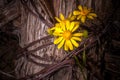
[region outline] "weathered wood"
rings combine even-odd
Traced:
[[[50,2],[48,0],[44,0],[48,3],[45,4],[45,2],[41,0],[34,0],[34,2],[37,8],[38,12],[39,13],[36,13],[33,7],[29,1],[27,2],[26,3],[33,12],[35,12],[35,14],[40,14],[49,22],[54,22],[53,18],[56,16],[59,17],[59,14],[62,13],[67,17],[79,4],[89,6],[87,7],[92,7],[98,15],[99,16],[103,16],[99,18],[103,19],[101,20],[105,19],[106,15],[105,14],[110,12],[110,8],[108,10],[108,7],[110,7],[110,3],[109,1],[111,0],[51,0],[51,3],[54,5],[48,5],[48,6],[52,7],[54,8],[50,11],[48,11],[49,9],[49,7],[47,9],[47,5]],[[21,4],[20,6],[21,10],[21,22],[25,24],[21,27],[21,35],[22,35],[20,44],[23,48],[24,47],[30,43],[47,35],[48,35],[46,31],[49,26],[48,26],[41,21],[40,22],[39,17],[36,17],[30,12]],[[25,75],[29,75],[37,73],[46,67],[35,65],[34,63],[30,62],[27,60],[27,56],[24,56],[16,61],[16,74],[18,78],[21,78],[27,76]],[[34,55],[42,57],[46,57],[47,55],[47,59],[48,57],[50,61],[49,62],[40,60],[34,58],[34,61],[41,63],[48,64],[46,63],[53,64],[55,60],[60,61],[64,58],[66,54],[65,51],[61,50],[58,50],[55,45],[50,45],[52,46],[47,46],[47,47],[38,51],[34,53]],[[56,73],[52,76],[50,80],[76,80],[72,78],[71,79],[72,73],[72,69],[66,69],[66,68]],[[37,44],[33,46],[28,50],[30,50],[34,49],[43,44],[43,45],[47,42],[53,41],[53,39],[49,39],[51,40],[46,40],[42,41]],[[81,80],[83,80],[83,77],[79,69],[75,69],[78,71],[76,73],[78,78]],[[51,11],[52,11],[56,11],[52,13]],[[41,75],[42,74],[38,75],[41,76]],[[47,78],[44,79],[47,80]],[[107,16],[109,16],[108,14]],[[52,21],[51,20],[52,18]],[[64,73],[66,74],[63,74]]]
[[[8,4],[10,5],[5,6],[3,10],[2,8],[2,12],[0,12],[0,27],[1,27],[11,21],[15,19],[20,16],[17,2],[12,1],[12,2]]]

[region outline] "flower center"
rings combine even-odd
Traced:
[[[69,40],[70,39],[72,34],[71,33],[70,31],[65,31],[62,36],[64,37],[62,38],[66,38],[64,39]]]
[[[81,15],[86,15],[90,12],[87,10],[83,10],[82,12],[81,10]]]

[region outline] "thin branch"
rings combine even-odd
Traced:
[[[49,34],[48,36],[46,36],[42,38],[37,40],[30,43],[25,47],[20,49],[20,51],[19,49],[17,54],[19,53],[19,56],[18,54],[16,58],[17,59],[18,59],[24,55],[25,53],[25,51],[26,53],[28,48],[33,46],[37,43],[38,43],[43,40],[46,40],[52,38]]]
[[[35,58],[35,59],[39,59],[40,60],[49,62],[50,60],[47,59],[37,55],[30,53],[29,57],[30,56],[31,56]]]
[[[35,5],[33,0],[31,0],[31,3],[33,7],[38,15],[39,19],[40,18],[43,23],[48,24],[49,24],[48,27],[52,27],[53,25],[54,24],[50,23],[46,20],[45,19],[39,12],[37,6]]]
[[[30,0],[31,3],[36,12],[35,14],[28,6],[25,2],[25,0],[21,0],[22,3],[27,10],[32,13],[35,17],[40,19],[40,21],[41,21],[49,27],[52,27],[54,25],[45,20],[43,16],[39,13],[37,8],[36,5],[35,5],[33,0]],[[36,15],[36,13],[37,13],[37,14]]]
[[[85,42],[86,42],[90,39],[88,38],[89,39],[85,40],[86,41],[82,43],[77,49],[73,51],[69,54],[68,54],[60,61],[65,61],[63,60],[68,59],[75,55],[77,55],[83,51],[91,48],[95,45],[95,43],[97,40],[91,42],[90,44],[86,45],[86,47],[85,48],[81,48]]]
[[[28,55],[28,53],[32,53],[44,48],[49,45],[50,45],[54,44],[51,42],[46,44],[45,44],[38,47],[32,50],[28,51],[26,49],[26,52],[24,48],[23,50],[25,51],[23,51],[18,55],[16,59],[18,59],[23,56],[26,55]]]
[[[43,10],[48,16],[49,17],[52,19],[52,22],[55,22],[54,19],[53,15],[55,14],[53,9],[53,5],[50,5],[51,2],[49,1],[43,0],[39,0],[40,2],[41,7]],[[51,8],[50,9],[50,7],[51,7]]]
[[[26,49],[33,46],[34,45],[39,42],[43,40],[46,40],[52,38],[52,36],[48,35],[49,36],[45,36],[37,40],[30,43],[25,47]]]
[[[19,79],[17,80],[24,80],[28,79],[32,77],[39,76],[37,75],[44,74],[42,76],[34,80],[38,80],[43,78],[56,71],[61,68],[62,68],[67,65],[69,65],[69,66],[74,64],[74,60],[72,59],[69,60],[66,60],[57,64],[54,64],[47,67],[40,71],[40,72],[30,75],[27,76]]]
[[[40,77],[32,80],[38,80],[39,79],[40,80],[51,74],[56,71],[57,71],[62,68],[66,67],[70,67],[70,65],[69,64],[65,65],[67,64],[63,65],[60,66],[55,68],[55,69],[48,72],[46,72],[46,74],[44,74]]]
[[[52,45],[53,43],[54,42],[50,42],[45,44],[44,44],[38,47],[33,50],[28,51],[28,53],[32,53],[44,48],[48,46],[48,45]]]
[[[16,77],[10,74],[4,72],[0,70],[0,73],[8,77],[15,78],[16,80]]]
[[[5,7],[3,11],[1,12],[0,13],[0,28],[4,25],[13,20],[19,17],[20,15],[18,10],[17,9],[17,4],[14,0],[10,3],[9,4],[9,5]],[[2,17],[1,18],[1,16],[2,16]]]
[[[50,66],[50,64],[40,63],[37,62],[33,59],[29,57],[28,56],[28,61],[29,61],[39,66],[45,67]]]

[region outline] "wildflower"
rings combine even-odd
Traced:
[[[63,14],[61,12],[60,14],[60,18],[56,17],[55,18],[59,23],[63,23],[64,24],[68,21],[73,21],[75,19],[75,15],[74,17],[71,12],[68,17],[69,18],[65,18]]]
[[[81,41],[81,36],[83,36],[83,33],[77,32],[77,30],[79,27],[79,25],[77,25],[73,22],[71,22],[67,21],[66,24],[61,25],[63,26],[60,25],[56,27],[55,26],[55,30],[53,34],[54,36],[55,34],[55,37],[54,44],[58,44],[58,48],[59,50],[62,46],[64,49],[64,50],[68,51],[69,50],[73,50],[75,45],[75,47],[76,47],[80,46],[79,45],[77,41]]]
[[[56,22],[55,27],[61,26],[62,27],[63,26],[64,28],[63,24],[64,25],[69,22],[72,22],[76,17],[77,16],[73,16],[71,12],[68,16],[68,18],[65,18],[63,14],[61,12],[60,14],[60,18],[56,17],[54,18],[60,23],[57,23]],[[79,23],[81,22],[75,21],[73,22],[77,25],[81,24]]]
[[[66,24],[67,22],[72,21],[75,19],[75,16],[72,15],[72,13],[69,14],[68,18],[65,19],[64,15],[62,13],[60,13],[60,19],[57,17],[54,18],[60,23],[56,23],[55,26],[51,28],[48,28],[48,30],[47,30],[48,34],[53,35],[54,31],[56,31],[55,29],[59,29],[59,26],[61,26],[62,27],[62,25]],[[77,21],[74,21],[74,22],[76,25],[79,25],[80,22]],[[56,36],[55,33],[54,36]],[[63,26],[64,27],[64,26]],[[58,31],[58,30],[57,30]]]
[[[98,16],[96,14],[91,11],[93,10],[86,8],[88,7],[82,7],[80,4],[78,7],[79,10],[76,10],[72,13],[77,16],[77,20],[81,20],[82,23],[84,23],[86,19],[86,18],[93,19],[95,19],[93,18]]]

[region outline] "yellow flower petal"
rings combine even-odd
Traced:
[[[68,47],[66,42],[65,40],[64,50],[68,51]]]
[[[65,19],[63,14],[61,12],[60,14],[60,19],[63,20]]]
[[[78,8],[81,12],[83,10],[81,5],[79,5]]]
[[[72,13],[75,15],[79,15],[80,13],[80,11],[77,11],[77,10]]]
[[[64,37],[58,37],[60,38],[56,38],[54,41],[54,44],[57,44],[61,42],[63,38]]]
[[[70,50],[73,50],[73,46],[70,40],[66,40],[66,43]]]
[[[68,16],[68,18],[71,18],[72,17],[72,13],[71,12]]]
[[[71,36],[75,36],[73,37],[78,36],[83,36],[83,33],[75,33]]]
[[[93,16],[88,15],[87,17],[90,19],[94,19]]]
[[[60,27],[60,23],[56,23],[55,26],[55,27],[59,28],[57,27]]]
[[[66,30],[65,25],[65,24],[61,22],[60,25],[63,31],[65,31]]]
[[[65,39],[63,39],[58,45],[58,49],[59,49],[64,45]]]
[[[61,20],[57,17],[54,18],[59,22],[61,22]]]
[[[97,17],[98,16],[94,13],[89,13],[89,16]]]
[[[70,30],[71,32],[74,27],[75,23],[73,22],[71,22],[69,30]]]
[[[72,32],[76,31],[79,27],[79,25],[75,25],[75,26],[72,30]]]
[[[84,23],[85,23],[86,17],[87,16],[82,16],[81,18],[81,22]]]
[[[71,21],[75,20],[76,16],[72,16],[68,19]]]
[[[55,31],[53,34],[55,36],[60,36],[61,38],[62,34],[60,33]]]
[[[74,21],[75,25],[79,25],[81,23],[78,21]]]
[[[66,29],[68,30],[70,26],[70,21],[66,21]]]
[[[55,27],[51,27],[53,28],[50,28],[50,30],[55,30]]]
[[[72,21],[75,20],[76,16],[73,16],[71,12],[68,17],[68,20]]]
[[[79,37],[73,37],[71,38],[77,41],[79,41],[83,40]]]
[[[80,19],[82,15],[79,15],[77,18],[78,21]]]
[[[72,44],[76,47],[80,46],[79,45],[74,39],[71,39]]]
[[[55,30],[55,32],[62,33],[63,31],[60,27],[56,27]]]

